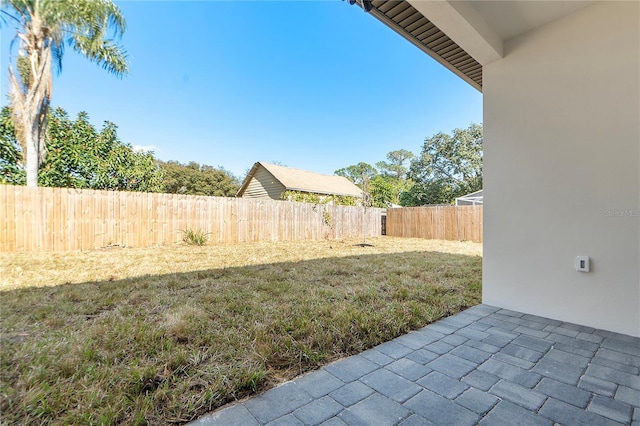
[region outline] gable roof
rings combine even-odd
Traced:
[[[256,162],[251,169],[244,180],[236,196],[241,196],[249,184],[252,178],[260,167],[264,168],[288,190],[319,194],[338,195],[362,198],[362,190],[357,186],[345,177],[333,175],[327,175],[273,164],[262,162]]]

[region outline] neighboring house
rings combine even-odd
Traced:
[[[365,10],[483,93],[483,184],[490,201],[484,211],[483,302],[490,305],[640,337],[640,1],[486,1],[356,0]],[[590,273],[578,271],[574,265],[577,255],[591,257]]]
[[[335,195],[362,198],[363,194],[362,190],[345,177],[321,174],[278,165],[261,162],[256,162],[250,170],[237,194],[237,197],[254,198],[268,198],[280,201],[282,194],[286,191],[294,191],[322,196],[328,196]]]
[[[459,206],[470,205],[483,205],[483,189],[475,192],[459,197],[455,199],[455,205]]]

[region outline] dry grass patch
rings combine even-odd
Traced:
[[[407,251],[427,251],[474,256],[482,256],[482,245],[477,243],[387,237],[367,238],[375,247],[356,247],[362,241],[357,239],[334,241],[261,242],[238,244],[226,244],[203,246],[166,246],[150,248],[116,248],[79,252],[46,253],[0,253],[0,290],[28,287],[38,287],[94,281],[111,281],[142,276],[234,267],[279,262],[293,262],[315,259],[365,254],[401,253]]]
[[[208,411],[346,355],[353,354],[480,302],[481,245],[385,237],[369,240],[375,247],[356,247],[357,240],[283,243],[260,243],[194,247],[165,247],[150,249],[123,249],[61,254],[1,254],[1,342],[0,410],[2,421],[8,424],[163,424],[190,421]]]

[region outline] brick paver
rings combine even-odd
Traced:
[[[325,426],[388,425],[476,425],[516,424],[534,426],[559,424],[640,425],[640,339],[633,337],[485,305],[480,305],[426,327],[283,384],[258,396],[230,405],[191,423],[195,426],[240,425],[321,425]]]

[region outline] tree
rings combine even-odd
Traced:
[[[367,187],[367,191],[370,198],[370,202],[373,207],[387,208],[396,203],[396,198],[395,179],[388,176],[385,176],[378,174],[369,181]]]
[[[371,206],[375,206],[375,203],[371,196],[369,185],[370,180],[378,174],[376,168],[367,163],[361,162],[356,165],[352,165],[335,171],[334,174],[347,178],[359,187],[363,192],[362,205],[366,207]]]
[[[402,198],[403,205],[445,204],[453,202],[458,197],[482,189],[482,126],[477,124],[471,124],[467,129],[454,129],[452,136],[441,132],[425,140],[421,154],[412,161],[409,171],[408,176],[414,183],[410,190],[405,193]]]
[[[163,187],[163,170],[158,167],[151,152],[135,152],[131,146],[120,141],[117,135],[117,125],[107,121],[99,132],[90,122],[88,114],[81,112],[75,120],[71,120],[64,109],[58,108],[49,113],[50,118],[47,134],[48,149],[39,172],[39,179],[43,186],[152,192],[161,192]],[[24,171],[19,162],[20,155],[9,108],[5,107],[0,116],[0,174],[6,183],[24,184]]]
[[[22,155],[19,145],[15,137],[15,127],[11,118],[11,108],[4,106],[0,113],[0,184],[7,184],[24,185],[26,182],[25,174],[20,162]]]
[[[336,175],[345,177],[352,181],[355,184],[362,188],[363,182],[372,178],[378,174],[377,170],[372,166],[367,163],[361,162],[356,165],[352,165],[335,171],[334,174]]]
[[[366,181],[366,191],[369,197],[370,204],[375,207],[385,208],[395,204],[400,204],[401,198],[401,194],[407,191],[411,186],[411,181],[407,180],[407,168],[404,164],[414,156],[410,151],[402,149],[390,152],[385,156],[389,162],[381,161],[377,163],[375,167],[363,162],[340,169],[334,172],[336,175],[345,176],[361,188],[363,188]]]
[[[195,162],[191,162],[184,164],[175,161],[163,162],[158,161],[158,164],[164,171],[165,176],[164,181],[164,192],[169,193],[196,195],[231,197],[235,196],[240,187],[238,179],[229,172],[222,168],[217,168],[207,165],[201,165]]]
[[[386,155],[388,162],[383,161],[376,163],[376,167],[382,172],[380,173],[386,176],[389,175],[393,176],[398,180],[406,179],[408,169],[405,165],[406,162],[414,157],[414,154],[407,150],[401,149],[399,150],[391,151]]]
[[[385,189],[384,203],[387,205],[396,204],[401,204],[401,196],[411,188],[413,184],[411,180],[407,179],[408,167],[404,164],[413,158],[414,154],[407,150],[402,149],[389,152],[386,156],[389,162],[382,161],[375,164],[380,171],[380,175],[385,180],[375,183],[380,190]]]
[[[22,152],[25,157],[27,186],[38,186],[38,170],[45,156],[45,139],[52,86],[52,69],[53,65],[60,73],[64,51],[66,45],[116,76],[121,76],[129,72],[125,52],[111,39],[106,38],[108,29],[113,29],[113,37],[120,37],[126,26],[125,20],[117,6],[111,0],[0,0],[4,9],[2,13],[7,17],[9,22],[15,23],[20,47],[16,60],[17,76],[10,65],[9,72],[11,91],[10,95],[17,138],[22,148]]]

